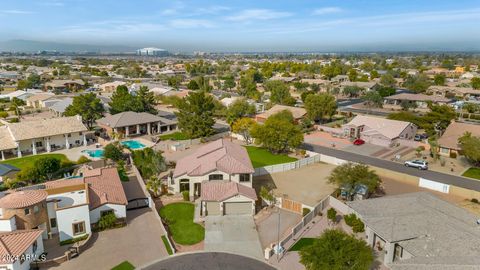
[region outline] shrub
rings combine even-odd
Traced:
[[[110,159],[114,161],[118,161],[122,159],[123,157],[123,153],[121,148],[118,144],[110,143],[104,147],[104,157]]]
[[[8,121],[11,123],[16,123],[20,122],[18,118],[13,118]]]
[[[189,191],[184,191],[182,192],[183,200],[186,201],[190,201],[190,198]]]
[[[330,208],[327,212],[327,218],[332,221],[335,222],[336,220],[337,211],[333,208]]]
[[[457,158],[457,153],[455,152],[450,152],[450,158],[455,158],[453,159]]]
[[[348,226],[352,227],[353,226],[355,221],[357,218],[355,214],[353,212],[352,214],[346,215],[344,217],[345,222]]]
[[[471,201],[473,203],[477,203],[478,205],[479,201],[479,200],[475,198],[472,198]]]
[[[115,226],[117,219],[117,218],[114,213],[109,213],[105,215],[104,215],[99,219],[98,224],[98,228],[101,230],[112,228]]]
[[[90,158],[89,160],[86,156],[82,156],[77,160],[77,164],[82,164],[90,162]]]
[[[0,112],[0,118],[4,118],[8,117],[9,114],[7,113],[9,112],[1,111]]]
[[[71,244],[84,240],[88,238],[88,234],[83,236],[82,236],[74,238],[73,238],[66,240],[60,242],[60,245],[64,245]]]
[[[308,208],[302,208],[302,215],[305,216],[311,212],[312,211]]]
[[[356,218],[352,227],[352,230],[354,233],[363,232],[365,231],[364,224],[360,219]]]

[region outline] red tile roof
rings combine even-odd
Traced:
[[[203,181],[201,187],[201,200],[208,201],[223,201],[237,195],[242,195],[253,200],[257,200],[256,193],[254,189],[234,182],[216,181]]]
[[[48,195],[46,191],[42,190],[25,190],[23,191],[16,191],[9,194],[5,196],[0,199],[0,208],[9,209],[14,209],[25,208],[36,204],[46,199],[47,195]]]
[[[0,263],[5,264],[14,262],[14,258],[22,255],[37,239],[41,235],[44,230],[20,230],[9,232],[0,232]]]
[[[174,177],[177,177],[186,174],[190,176],[201,176],[217,170],[230,174],[247,173],[253,173],[254,171],[246,149],[239,145],[225,139],[219,139],[203,146],[197,150],[194,154],[188,156],[178,161],[174,173]]]
[[[69,186],[76,185],[84,183],[88,184],[89,189],[88,192],[90,209],[94,209],[102,205],[110,203],[111,204],[117,204],[126,205],[128,202],[116,168],[112,167],[113,168],[101,168],[84,171],[84,177],[75,179],[67,179],[52,181],[45,183],[47,189]]]

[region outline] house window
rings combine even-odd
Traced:
[[[73,229],[73,232],[74,236],[82,234],[86,233],[85,232],[85,222],[81,222],[77,223],[73,223],[72,225]]]
[[[249,182],[250,180],[250,174],[240,174],[239,177],[239,181],[242,182]]]
[[[106,211],[101,211],[100,214],[101,217],[105,216],[109,214],[113,214],[115,212],[112,210],[104,210]]]
[[[209,175],[209,180],[223,180],[223,175],[221,174],[213,174]]]
[[[50,221],[50,227],[55,228],[57,227],[57,219],[55,218],[51,218]]]
[[[35,146],[38,147],[43,147],[43,143],[40,141],[36,142],[35,141]]]
[[[36,252],[38,248],[38,244],[37,241],[35,241],[32,246],[32,252],[35,253]]]
[[[67,137],[71,137],[71,134],[68,134]]]
[[[34,206],[34,213],[38,213],[39,211],[39,207],[38,206]]]
[[[30,213],[30,209],[29,208],[25,208],[24,211],[25,215],[29,215]]]
[[[79,135],[82,136],[84,134],[81,132],[79,132]]]

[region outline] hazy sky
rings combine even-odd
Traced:
[[[340,1],[326,0],[258,0],[254,1],[244,0],[214,1],[198,0],[192,1],[136,0],[0,0],[0,40],[23,39],[76,43],[129,45],[141,47],[154,46],[175,51],[195,50],[236,51],[260,50],[275,51],[315,50],[412,49],[480,49],[480,0],[344,0]]]

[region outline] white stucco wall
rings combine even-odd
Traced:
[[[24,254],[26,254],[32,256],[31,258],[26,258],[26,259],[21,265],[19,260],[17,260],[12,264],[2,265],[1,263],[0,265],[0,269],[2,269],[1,267],[7,267],[8,270],[29,270],[30,268],[30,263],[36,259],[36,258],[39,259],[41,254],[44,252],[43,241],[40,235],[37,239],[37,249],[34,254],[33,250],[33,246],[31,246],[26,250]]]
[[[52,152],[53,150],[53,146],[65,148],[66,142],[65,136],[62,134],[60,135],[50,136],[50,144],[52,147]],[[73,147],[77,146],[76,142],[78,141],[80,145],[83,145],[83,132],[81,136],[79,132],[75,132],[70,134],[70,137],[68,137],[69,144]],[[32,146],[32,140],[30,139],[28,140],[23,140],[18,142],[21,150],[22,151],[32,152],[33,147]],[[42,142],[42,147],[37,147],[37,150],[44,149],[46,150],[47,143],[47,139],[45,138],[36,138],[35,141],[38,142]]]
[[[101,206],[90,211],[90,221],[92,224],[98,222],[101,216],[101,212],[103,211],[114,210],[114,212],[117,218],[126,218],[126,207],[125,205],[107,204],[106,204]]]
[[[60,241],[62,241],[76,237],[79,237],[83,235],[78,235],[74,236],[73,233],[72,223],[85,222],[85,233],[90,235],[91,231],[90,224],[91,224],[90,219],[90,215],[88,205],[79,206],[60,210],[56,211],[57,219],[57,223]]]
[[[8,232],[16,230],[16,223],[15,218],[14,216],[9,219],[1,220],[0,221],[0,231]]]
[[[214,171],[202,176],[191,176],[185,175],[175,178],[174,179],[174,183],[172,186],[169,181],[169,185],[174,188],[173,189],[173,190],[176,194],[180,192],[180,180],[183,179],[189,179],[190,181],[190,192],[194,192],[194,183],[200,183],[206,180],[209,180],[209,176],[215,174],[219,174],[223,175],[223,180],[227,180],[239,183],[246,186],[251,187],[252,187],[252,180],[253,178],[251,174],[250,177],[250,181],[248,182],[239,182],[240,174],[233,174],[231,175],[221,171],[216,170],[218,171]],[[211,180],[214,181],[219,181],[217,180]]]

